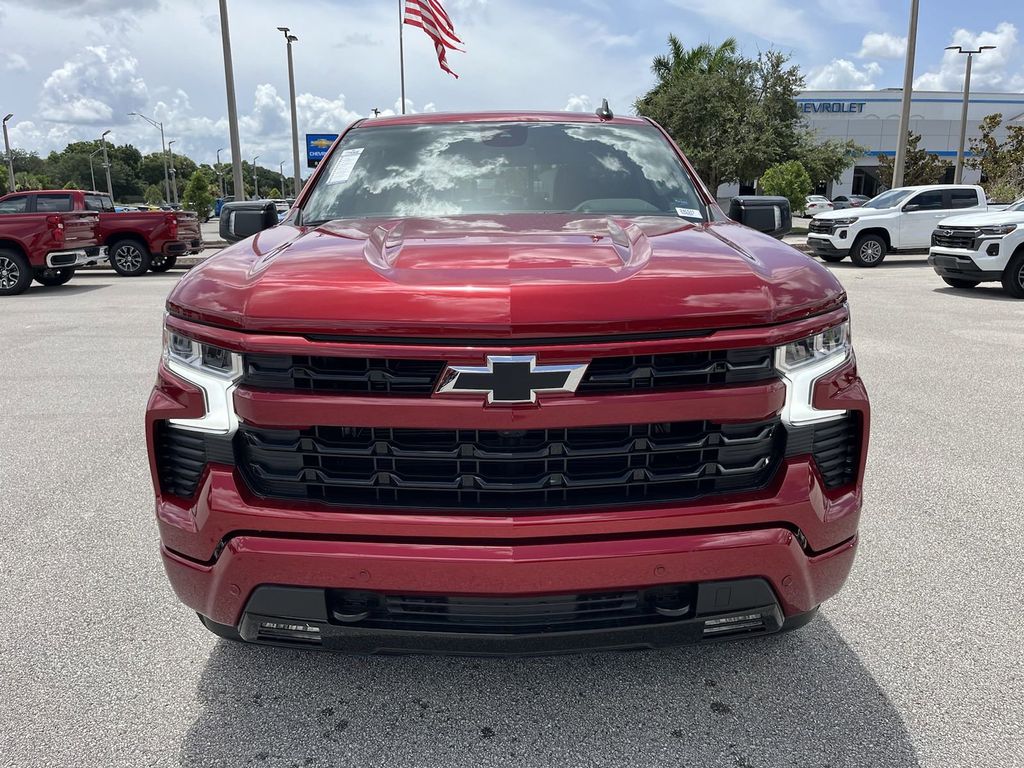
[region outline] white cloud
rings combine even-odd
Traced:
[[[594,107],[590,97],[584,94],[572,94],[571,92],[564,107],[564,111],[583,112],[590,112],[594,110]]]
[[[73,11],[76,16],[106,17],[117,14],[128,15],[134,15],[157,10],[160,6],[160,0],[133,0],[129,5],[120,0],[76,0],[72,2],[65,0],[8,0],[15,5],[21,5],[35,9],[61,13]]]
[[[907,37],[902,37],[885,32],[870,32],[863,37],[861,48],[857,55],[859,58],[884,59],[900,59],[905,57],[907,48]]]
[[[834,59],[828,64],[812,70],[807,79],[808,88],[818,90],[871,90],[876,88],[875,80],[884,72],[877,62],[869,62],[862,67],[858,67],[855,63],[845,59]]]
[[[145,82],[137,73],[137,59],[126,51],[105,46],[89,46],[50,74],[44,83],[39,106],[39,115],[48,121],[93,124],[108,123],[117,116],[116,121],[120,123],[120,117],[130,111],[143,109],[149,95]]]
[[[8,72],[26,72],[30,69],[28,61],[24,56],[15,52],[6,52],[3,64],[3,69]]]
[[[717,22],[727,29],[742,31],[768,41],[807,44],[808,30],[814,28],[816,19],[808,19],[803,10],[792,8],[790,3],[780,0],[671,0],[672,4]]]
[[[1019,60],[1018,31],[1015,25],[1009,22],[1000,22],[994,31],[983,31],[977,34],[962,28],[954,32],[950,45],[959,45],[966,49],[977,50],[980,46],[995,45],[997,49],[985,51],[974,57],[971,89],[1000,91],[1009,90],[1019,90],[1024,88],[1024,71],[1011,72],[1013,61]],[[962,89],[965,67],[965,56],[954,51],[946,50],[937,70],[926,72],[915,79],[914,87],[919,90],[946,90],[957,91]]]

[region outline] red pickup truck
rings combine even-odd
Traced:
[[[146,423],[163,563],[174,590],[212,632],[235,640],[360,652],[521,653],[657,646],[761,635],[801,626],[844,584],[856,552],[870,409],[852,349],[846,293],[830,271],[766,233],[787,229],[791,214],[786,200],[734,199],[737,222],[728,218],[667,134],[650,120],[600,114],[516,113],[399,116],[356,122],[337,141],[282,223],[259,203],[231,203],[222,211],[221,232],[239,241],[186,275],[168,296],[164,349]]]
[[[22,294],[34,280],[44,286],[56,286],[66,284],[73,276],[76,268],[90,262],[104,260],[105,252],[98,241],[99,214],[89,212],[27,212],[23,201],[15,199],[13,203],[6,198],[0,198],[0,296]]]
[[[27,212],[50,212],[93,211],[99,214],[99,244],[106,246],[111,266],[122,276],[139,276],[148,270],[165,271],[175,266],[177,256],[200,252],[203,246],[199,219],[193,212],[135,211],[118,213],[108,194],[75,190],[40,190],[12,193],[0,199],[0,205],[24,207]]]

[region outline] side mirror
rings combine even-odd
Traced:
[[[219,222],[220,237],[224,240],[231,243],[237,242],[278,224],[278,217],[274,203],[270,201],[240,201],[227,203],[222,206]]]
[[[779,196],[736,196],[731,199],[728,215],[731,219],[756,230],[780,239],[792,230],[792,214],[789,199]]]

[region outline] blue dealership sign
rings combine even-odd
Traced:
[[[337,138],[339,134],[306,134],[307,163],[308,167],[313,168],[317,166]]]

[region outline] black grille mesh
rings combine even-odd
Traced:
[[[975,250],[976,247],[975,238],[979,232],[974,229],[960,230],[952,229],[944,229],[942,230],[935,230],[932,235],[931,244],[935,246],[962,249]]]
[[[379,507],[494,510],[614,505],[691,499],[715,493],[761,489],[770,481],[781,459],[784,434],[778,419],[762,422],[724,425],[705,422],[686,422],[579,428],[506,431],[322,427],[299,430],[271,430],[242,426],[237,437],[238,464],[255,493],[270,498],[297,499],[343,505]]]
[[[202,433],[178,429],[166,424],[157,424],[156,439],[157,464],[161,490],[163,493],[188,498],[193,496],[207,461],[206,441]]]

